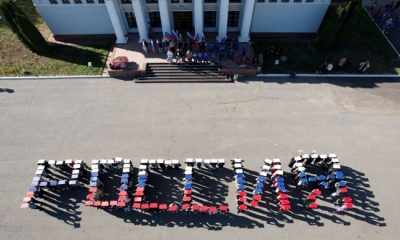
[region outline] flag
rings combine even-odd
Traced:
[[[194,37],[188,32],[185,33],[187,33],[187,37],[191,40],[193,40]]]
[[[169,40],[174,38],[175,37],[171,34],[166,32],[164,32],[164,36],[166,39],[170,39]]]
[[[178,35],[173,29],[171,33],[173,37],[173,38],[177,39],[178,37]]]

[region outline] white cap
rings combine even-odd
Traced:
[[[327,155],[329,156],[327,157],[332,158],[337,158],[337,155],[335,153],[331,153]]]
[[[114,164],[115,162],[115,160],[113,159],[107,159],[107,164]]]
[[[272,160],[270,159],[266,159],[265,158],[264,163],[270,165],[272,164]]]
[[[171,164],[179,164],[179,160],[175,159],[174,158],[171,162],[173,163]]]
[[[274,163],[281,163],[281,160],[279,158],[275,158],[271,161]]]
[[[45,162],[45,160],[43,159],[39,159],[41,160],[38,160],[37,164],[44,164]]]
[[[141,159],[140,163],[143,164],[147,164],[148,163],[148,159]]]
[[[307,159],[310,157],[309,154],[304,154],[300,156],[302,157],[300,158]]]
[[[155,164],[156,163],[156,159],[149,159],[149,164]]]

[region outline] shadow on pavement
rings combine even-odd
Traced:
[[[378,84],[383,83],[400,83],[400,77],[398,78],[348,78],[338,77],[338,78],[306,77],[299,77],[293,78],[287,77],[278,77],[274,78],[270,77],[267,78],[263,77],[244,77],[240,78],[239,82],[245,83],[256,82],[275,83],[282,84],[286,84],[290,83],[295,84],[330,84],[335,85],[340,87],[361,88],[375,88],[379,87]]]
[[[104,211],[116,217],[121,218],[124,222],[144,226],[157,226],[199,228],[205,228],[209,230],[221,230],[226,226],[241,228],[263,228],[265,223],[271,225],[282,228],[287,224],[297,221],[303,221],[313,226],[324,227],[324,218],[338,224],[351,225],[351,222],[345,221],[343,217],[349,217],[374,225],[382,227],[386,226],[385,219],[379,215],[379,203],[374,200],[374,195],[368,183],[368,179],[365,174],[346,166],[342,166],[348,185],[349,191],[355,206],[352,210],[342,213],[337,213],[329,193],[319,197],[317,201],[323,203],[318,209],[306,212],[303,201],[311,190],[307,189],[297,189],[289,172],[284,175],[293,211],[281,213],[276,202],[276,196],[270,184],[266,184],[264,194],[259,207],[255,208],[250,207],[248,211],[240,214],[236,213],[236,206],[230,206],[231,213],[213,215],[181,212],[176,213],[160,212],[142,212],[125,209],[106,208]],[[193,203],[209,205],[224,204],[228,195],[228,183],[234,181],[232,170],[226,168],[213,170],[195,168],[193,175]],[[43,196],[39,209],[53,217],[57,218],[74,227],[79,227],[81,218],[78,204],[82,203],[87,193],[87,189],[76,189],[69,191],[44,191]],[[174,170],[168,169],[164,170],[151,170],[146,191],[146,202],[171,203],[181,204],[183,193],[183,180],[184,175],[182,169]],[[247,198],[250,202],[254,185],[259,172],[245,169]],[[137,172],[135,168],[133,179],[135,179]]]

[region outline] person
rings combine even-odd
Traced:
[[[171,65],[172,63],[173,55],[173,51],[172,53],[171,49],[168,49],[167,55],[167,59],[166,59]]]
[[[144,53],[148,53],[148,43],[144,38],[143,41],[143,50],[146,52]]]
[[[334,67],[333,64],[329,63],[326,68],[326,71],[330,72],[331,71],[332,71]]]
[[[169,47],[168,45],[169,51],[171,51],[173,54],[175,51],[175,42],[172,40],[169,41]]]
[[[343,69],[347,63],[347,58],[345,57],[344,57],[340,58],[340,59],[337,66],[338,66],[339,69]]]
[[[358,71],[361,73],[365,72],[366,70],[370,68],[370,62],[368,61],[364,61],[360,63]]]
[[[163,52],[163,44],[161,40],[160,42],[157,38],[156,42],[158,47],[158,52],[161,53]]]
[[[290,77],[293,78],[297,77],[296,76],[296,72],[295,71],[291,71],[290,73]]]
[[[193,53],[192,52],[189,48],[186,52],[186,58],[188,62],[192,62]]]

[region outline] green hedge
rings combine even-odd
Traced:
[[[0,14],[10,28],[17,36],[23,44],[33,52],[42,55],[46,55],[50,53],[50,48],[47,42],[35,26],[23,12],[17,7],[13,1],[7,0],[0,0]]]

